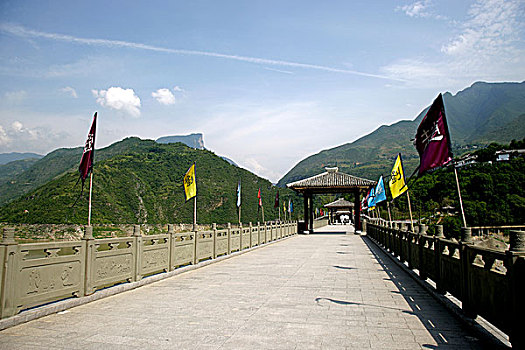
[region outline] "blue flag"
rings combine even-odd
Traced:
[[[385,201],[386,199],[386,194],[384,186],[383,177],[381,176],[375,189],[374,205],[382,201]]]
[[[241,182],[240,179],[238,183],[237,194],[237,207],[240,207],[241,205]]]
[[[374,207],[375,207],[375,189],[373,186],[370,190],[368,197],[367,204],[368,208],[371,209]]]

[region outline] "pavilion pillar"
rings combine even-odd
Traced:
[[[309,210],[308,205],[309,195],[307,191],[306,190],[303,194],[304,204],[304,216],[305,230],[308,231],[309,221]]]
[[[361,225],[360,216],[360,193],[359,189],[356,189],[354,193],[354,226],[356,231],[362,229]]]
[[[309,228],[310,233],[313,233],[314,228],[313,221],[314,223],[314,218],[313,199],[313,193],[309,193],[309,201],[308,199],[309,204],[309,208],[310,212],[309,217],[310,222],[309,223]]]

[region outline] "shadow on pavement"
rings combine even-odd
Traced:
[[[319,303],[319,301],[324,300],[337,304],[342,305],[351,305],[364,306],[375,307],[385,309],[400,311],[407,314],[414,315],[416,315],[414,313],[409,311],[398,308],[391,307],[372,304],[355,302],[352,302],[340,300],[329,298],[321,297],[319,297],[315,299],[316,303]]]
[[[418,286],[414,288],[415,283],[408,274],[392,262],[388,256],[368,239],[364,236],[360,237],[372,253],[377,262],[381,265],[383,271],[385,271],[398,290],[391,293],[401,294],[411,309],[411,311],[403,311],[418,317],[421,323],[428,331],[438,345],[427,344],[423,344],[424,347],[429,349],[448,348],[457,348],[459,344],[450,343],[451,338],[449,334],[453,332],[449,325],[445,324],[443,319],[432,314],[431,310],[426,310],[418,304],[421,293]],[[490,342],[475,336],[467,336],[463,338],[471,348],[480,349],[510,349],[495,338],[490,340]],[[458,323],[468,334],[472,334],[471,330]],[[422,291],[429,297],[431,297],[426,291]],[[445,309],[443,310],[448,313],[449,311]]]
[[[336,265],[332,266],[335,268],[347,270],[353,270],[357,268],[352,267],[348,267]]]

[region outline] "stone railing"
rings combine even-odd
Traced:
[[[142,235],[140,225],[135,225],[132,237],[93,239],[93,227],[86,227],[83,240],[75,241],[19,244],[14,240],[14,228],[5,226],[0,244],[0,312],[1,318],[13,316],[22,310],[71,297],[87,296],[101,289],[122,283],[138,281],[147,276],[172,271],[182,266],[192,264],[226,255],[293,235],[297,233],[297,222],[274,222],[233,228],[229,225],[224,229],[218,230],[215,223],[209,231],[174,233],[173,225],[169,225],[166,233],[151,235]]]
[[[329,225],[328,224],[328,218],[318,218],[320,219],[315,219],[313,223],[313,228],[315,229]]]
[[[483,226],[471,227],[473,237],[474,236],[486,236],[492,233],[495,233],[508,232],[511,230],[518,230],[522,231],[525,230],[525,225],[508,225],[504,226]]]
[[[435,282],[437,292],[443,294],[448,292],[461,301],[464,314],[474,319],[478,314],[508,335],[514,348],[525,348],[525,333],[523,329],[523,315],[525,315],[525,231],[510,231],[510,248],[506,251],[501,251],[478,247],[472,244],[471,228],[463,228],[461,241],[457,242],[445,239],[442,225],[436,225],[436,236],[427,236],[427,225],[417,225],[411,233],[404,224],[390,227],[383,222],[376,221],[375,223],[368,222],[366,226],[367,235],[401,261],[408,263],[409,268],[418,270],[419,276],[422,280],[430,279]]]

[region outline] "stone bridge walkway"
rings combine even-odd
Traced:
[[[416,283],[363,236],[343,233],[351,226],[332,226],[324,229],[324,233],[305,236],[298,236],[155,283],[4,330],[0,334],[0,349],[289,349],[356,349],[483,348],[483,344],[471,334]]]

